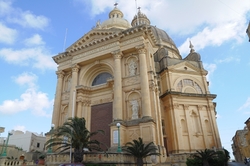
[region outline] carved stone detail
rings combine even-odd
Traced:
[[[60,70],[56,72],[58,78],[63,78],[65,74],[62,70]]]
[[[136,77],[132,77],[125,79],[125,85],[130,85],[135,84],[139,82],[139,78],[137,75]]]
[[[198,105],[198,110],[202,110],[203,106],[202,105]]]
[[[76,64],[75,63],[72,67],[72,72],[78,72],[80,68],[80,66]]]
[[[178,109],[179,108],[179,104],[178,103],[174,103],[173,105],[174,109]]]
[[[189,109],[189,105],[184,104],[184,109],[187,110]]]
[[[114,59],[121,59],[122,57],[122,52],[119,50],[115,50],[117,51],[112,51],[111,54],[112,54]]]
[[[138,53],[141,54],[145,54],[146,52],[145,46],[143,45],[138,46],[134,47],[136,48]]]

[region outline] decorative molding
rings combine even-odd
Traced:
[[[125,41],[120,44],[125,45],[133,43],[137,41],[140,41],[141,39],[142,38],[139,37],[135,38]]]
[[[91,105],[96,105],[105,103],[112,102],[112,98],[103,98],[105,99],[100,99],[93,101],[91,101]]]
[[[98,52],[102,52],[100,51],[106,50],[110,48],[112,48],[118,45],[117,43],[118,42],[114,43],[104,46],[97,48],[87,52],[81,54],[73,57],[73,60],[80,59],[78,58],[87,57],[85,56]],[[72,52],[74,52],[73,50]]]

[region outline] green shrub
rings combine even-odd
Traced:
[[[203,162],[197,159],[189,158],[188,158],[186,162],[186,165],[189,166],[202,166],[203,164],[201,163]]]

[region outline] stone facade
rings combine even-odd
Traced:
[[[54,107],[52,122],[56,127],[62,125],[68,117],[76,116],[85,118],[87,122],[87,126],[89,130],[103,129],[108,130],[107,140],[110,152],[117,148],[117,130],[116,123],[121,123],[121,146],[127,142],[142,136],[144,142],[154,142],[157,146],[161,155],[156,162],[165,162],[170,155],[188,153],[207,148],[221,148],[221,144],[216,121],[216,105],[213,101],[216,95],[210,94],[206,78],[207,72],[203,67],[200,56],[193,48],[190,42],[191,53],[183,59],[180,54],[175,44],[165,31],[150,25],[149,19],[140,10],[133,20],[131,25],[124,19],[121,11],[116,7],[109,13],[109,19],[102,23],[98,22],[96,27],[82,37],[63,52],[53,57],[54,61],[58,64],[58,70],[56,73],[58,77]]]

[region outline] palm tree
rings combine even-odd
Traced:
[[[217,154],[214,150],[206,149],[204,151],[200,150],[202,151],[197,151],[196,150],[197,154],[195,154],[194,153],[193,158],[200,160],[201,162],[202,160],[203,166],[209,166],[209,160],[213,159]]]
[[[90,151],[94,150],[99,151],[101,151],[100,145],[102,144],[99,141],[95,140],[91,140],[91,137],[99,133],[105,134],[102,130],[99,130],[94,132],[90,132],[86,127],[86,120],[83,118],[73,117],[75,118],[68,118],[68,120],[61,126],[57,128],[53,131],[53,137],[49,140],[46,143],[47,147],[56,147],[55,151],[59,151],[59,153],[65,152],[70,150],[70,148],[74,149],[74,162],[79,163],[77,162],[82,162],[83,160],[84,149],[88,149]]]
[[[123,148],[122,146],[122,150],[136,157],[137,162],[137,166],[143,166],[143,158],[146,158],[147,156],[154,155],[160,155],[160,153],[156,152],[158,150],[156,146],[155,146],[153,142],[147,143],[149,144],[144,144],[142,138],[138,137],[140,138],[137,140],[133,140],[133,142],[127,142]]]

